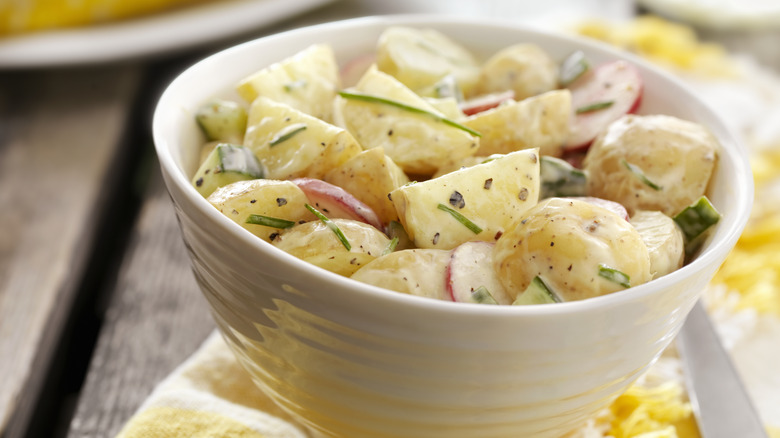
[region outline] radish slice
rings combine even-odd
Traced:
[[[494,108],[498,106],[505,101],[514,99],[515,94],[513,90],[508,90],[503,92],[493,93],[480,96],[470,99],[460,104],[460,108],[463,113],[468,116]]]
[[[628,221],[630,217],[625,207],[621,204],[616,202],[601,198],[595,197],[573,197],[569,199],[578,199],[609,210]]]
[[[292,180],[304,193],[312,205],[330,219],[337,218],[357,220],[373,226],[380,230],[383,230],[382,224],[378,216],[372,209],[345,190],[339,187],[321,180],[310,178],[300,178]]]
[[[342,67],[340,71],[340,76],[343,87],[351,87],[357,84],[359,80],[372,64],[376,63],[376,58],[374,54],[365,54],[353,58]]]
[[[493,267],[493,243],[481,241],[474,241],[461,244],[452,251],[451,259],[446,272],[446,286],[454,302],[466,302],[473,303],[478,302],[473,293],[483,286],[489,292],[498,304],[511,304],[512,300],[504,289],[497,276]]]
[[[589,74],[575,81],[570,88],[572,95],[572,107],[575,112],[573,116],[569,137],[563,148],[567,151],[585,149],[589,146],[596,136],[605,130],[608,125],[626,114],[635,112],[640,105],[643,92],[643,81],[637,68],[631,64],[621,60],[603,64],[595,69]]]

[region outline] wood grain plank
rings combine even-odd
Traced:
[[[193,353],[215,327],[206,302],[194,280],[170,199],[165,191],[158,168],[156,167],[154,178],[132,235],[131,242],[120,272],[114,296],[110,303],[93,358],[68,435],[74,437],[115,436],[155,386],[177,366]]]
[[[54,350],[58,331],[64,324],[77,293],[77,285],[84,270],[89,248],[95,237],[95,218],[105,195],[104,184],[108,181],[122,144],[121,140],[141,75],[141,70],[125,66],[115,66],[110,68],[6,73],[0,74],[4,92],[0,97],[0,248],[0,377],[0,432],[6,431],[9,438],[23,433],[20,429],[8,430],[12,416],[16,425],[23,425],[33,407]]]

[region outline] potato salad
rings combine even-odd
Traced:
[[[359,281],[403,293],[449,301],[486,304],[531,305],[580,300],[626,290],[677,270],[691,259],[720,217],[705,195],[718,158],[719,142],[704,126],[662,114],[638,115],[644,90],[642,78],[636,66],[621,60],[595,65],[580,51],[556,60],[534,43],[516,42],[493,54],[474,54],[452,37],[431,29],[389,27],[379,37],[374,54],[359,54],[341,66],[328,44],[316,44],[244,78],[235,85],[238,101],[215,99],[204,104],[195,116],[204,136],[200,166],[191,180],[195,189],[228,218],[266,242],[316,266]]]

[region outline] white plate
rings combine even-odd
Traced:
[[[780,29],[780,3],[776,0],[637,0],[638,4],[652,11],[671,18],[685,21],[704,28],[737,30]]]
[[[0,39],[0,69],[10,68],[43,67],[97,63],[161,54],[172,50],[192,47],[254,30],[332,1],[328,0],[223,0],[165,13],[109,24],[29,34]]]

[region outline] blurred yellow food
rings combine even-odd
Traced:
[[[610,408],[613,418],[610,422],[609,436],[616,438],[640,437],[645,438],[696,438],[700,436],[698,432],[689,402],[685,399],[684,390],[680,384],[673,380],[655,387],[647,387],[639,385],[633,385],[622,395],[617,398]]]
[[[196,3],[204,2],[209,0],[1,0],[0,5],[0,36],[4,35],[58,28],[81,26],[136,17]]]
[[[738,307],[755,309],[759,312],[780,316],[780,257],[776,256],[780,253],[780,209],[776,190],[780,173],[780,145],[760,150],[752,161],[756,191],[755,203],[749,223],[734,249],[716,274],[713,283],[726,285],[730,290],[738,291],[741,297]]]
[[[579,34],[603,41],[635,53],[659,64],[708,76],[729,77],[736,75],[735,67],[728,57],[727,51],[719,45],[699,41],[694,31],[689,27],[671,22],[652,15],[644,15],[628,22],[617,24],[600,20],[590,20],[579,25],[576,30]]]

